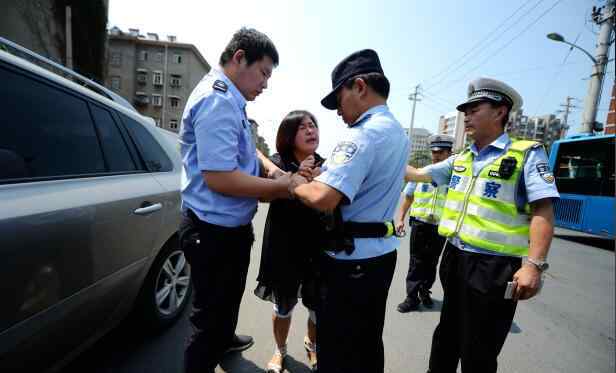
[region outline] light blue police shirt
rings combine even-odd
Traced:
[[[343,221],[366,222],[384,222],[393,220],[400,192],[399,185],[404,176],[406,162],[409,152],[409,141],[400,124],[394,117],[386,105],[379,105],[371,108],[360,116],[353,126],[347,128],[343,140],[338,143],[323,167],[323,173],[315,179],[334,188],[343,194],[349,202],[341,206]],[[399,240],[395,235],[387,238],[354,238],[355,250],[350,256],[343,251],[336,253],[327,250],[329,255],[337,259],[346,260],[366,259],[381,256],[395,250],[399,245]]]
[[[259,176],[259,165],[249,123],[245,112],[246,100],[237,88],[223,72],[212,69],[199,83],[190,95],[183,114],[180,132],[180,148],[182,160],[181,186],[182,210],[191,209],[202,221],[227,227],[234,227],[250,223],[257,209],[257,198],[232,197],[224,195],[211,190],[202,177],[202,171],[229,171],[238,170],[249,175]]]
[[[560,198],[555,184],[553,176],[548,166],[548,157],[543,147],[531,149],[528,154],[518,191],[516,201],[517,207],[522,208],[525,204],[546,198]],[[512,140],[504,133],[480,151],[472,143],[470,150],[474,156],[473,165],[473,175],[477,176],[484,167],[490,164],[508,150]],[[424,168],[431,177],[433,182],[438,185],[450,183],[454,159],[457,156],[453,155],[447,159],[441,162],[427,166]],[[448,239],[451,243],[462,250],[493,255],[504,255],[482,249],[464,242],[456,236]]]
[[[413,195],[417,185],[417,184],[418,183],[410,181],[412,182],[407,182],[403,190],[404,195],[407,197],[413,197]]]

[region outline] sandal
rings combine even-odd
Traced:
[[[312,372],[317,372],[317,370],[316,343],[311,342],[308,336],[305,336],[304,341],[304,346],[307,353],[307,356],[311,369]]]
[[[270,361],[267,365],[266,372],[267,373],[280,373],[284,371],[284,362],[287,355],[287,347],[286,345],[281,348],[279,348],[276,346],[275,350],[274,355]],[[279,357],[281,363],[279,364],[272,362],[271,360],[274,360],[275,357]]]

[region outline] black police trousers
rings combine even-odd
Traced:
[[[438,263],[446,238],[438,234],[438,226],[420,221],[411,217],[410,222],[411,233],[410,240],[410,253],[409,268],[406,280],[406,286],[407,298],[417,298],[418,291],[420,287],[428,291],[435,282]]]
[[[184,217],[180,226],[180,244],[190,266],[194,290],[192,310],[190,321],[194,329],[185,351],[184,369],[186,373],[212,373],[232,341],[237,324],[240,304],[245,287],[251,249],[254,238],[252,224],[230,228],[207,223],[198,219],[190,210],[188,216]],[[195,233],[198,233],[199,243],[195,242]]]
[[[455,373],[460,360],[463,373],[493,373],[497,371],[497,358],[502,348],[512,323],[517,303],[510,299],[503,299],[507,282],[512,280],[514,274],[521,266],[521,258],[482,254],[463,251],[448,242],[440,265],[440,276],[444,291],[440,321],[434,332],[429,365],[431,373]]]
[[[317,349],[319,373],[382,373],[384,369],[384,350],[382,336],[385,318],[386,302],[396,263],[396,251],[378,257],[360,260],[337,260],[323,253],[320,258],[320,271],[317,281],[319,300],[316,307],[317,323]]]

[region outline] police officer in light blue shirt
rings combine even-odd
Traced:
[[[553,233],[553,220],[552,199],[560,197],[548,166],[546,153],[541,144],[527,141],[512,140],[504,131],[510,112],[521,108],[522,98],[513,88],[495,79],[480,78],[470,82],[467,101],[458,106],[458,110],[465,113],[464,128],[474,143],[462,153],[421,169],[407,168],[407,179],[449,185],[449,190],[438,232],[449,236],[440,267],[440,277],[445,291],[440,320],[433,336],[429,367],[430,373],[455,372],[461,359],[462,372],[496,372],[498,356],[510,330],[518,300],[530,299],[540,290],[542,272],[549,268],[546,260]]]
[[[321,101],[327,109],[336,109],[348,126],[343,140],[338,143],[323,167],[322,173],[309,183],[297,176],[292,179],[291,194],[307,205],[322,211],[334,211],[334,215],[339,217],[331,230],[333,239],[325,243],[325,251],[320,258],[319,301],[317,305],[318,366],[319,372],[380,373],[384,368],[384,351],[382,339],[386,300],[394,271],[399,240],[394,234],[393,220],[410,145],[401,126],[386,106],[389,89],[389,83],[383,72],[377,54],[372,50],[363,50],[352,54],[339,63],[332,73],[332,92]]]
[[[225,352],[245,350],[253,344],[252,337],[235,335],[241,299],[245,285],[251,249],[254,238],[251,221],[256,211],[258,198],[272,199],[288,197],[289,175],[272,180],[259,177],[260,164],[258,156],[269,175],[278,169],[255,149],[245,108],[247,101],[252,101],[266,88],[273,69],[278,63],[278,54],[274,45],[267,36],[253,29],[244,28],[235,33],[220,57],[220,70],[213,70],[202,79],[189,97],[184,111],[180,133],[180,142],[183,167],[181,192],[183,217],[179,232],[180,245],[191,268],[192,282],[194,287],[193,308],[190,318],[193,328],[193,333],[185,352],[185,372],[212,373]]]

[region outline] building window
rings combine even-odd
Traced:
[[[178,126],[178,120],[174,119],[171,119],[169,122],[169,128],[172,129],[177,130]]]
[[[111,55],[110,62],[112,66],[121,66],[122,58],[122,54],[119,52],[112,52]]]
[[[156,86],[162,86],[163,84],[163,76],[161,71],[154,71],[153,74],[153,84]]]
[[[118,91],[121,89],[121,77],[119,76],[111,76],[110,81],[111,90]]]
[[[139,84],[143,85],[147,83],[147,72],[142,70],[137,72],[137,76],[136,77]]]
[[[157,52],[155,57],[155,61],[161,63],[163,62],[163,53],[161,52]]]
[[[162,99],[161,95],[153,94],[152,97],[152,102],[153,106],[160,107],[162,106]]]
[[[179,64],[183,63],[182,62],[182,55],[178,54],[174,54],[173,59],[174,63]]]
[[[141,51],[140,54],[140,60],[143,61],[147,61],[148,59],[148,52],[146,51]]]
[[[181,87],[181,75],[173,74],[171,74],[170,85],[173,87]]]
[[[135,104],[139,105],[140,106],[144,106],[148,104],[149,102],[149,98],[147,94],[143,92],[136,92],[135,95]]]
[[[180,100],[179,97],[170,97],[170,104],[171,108],[176,109],[178,108],[180,104]]]

